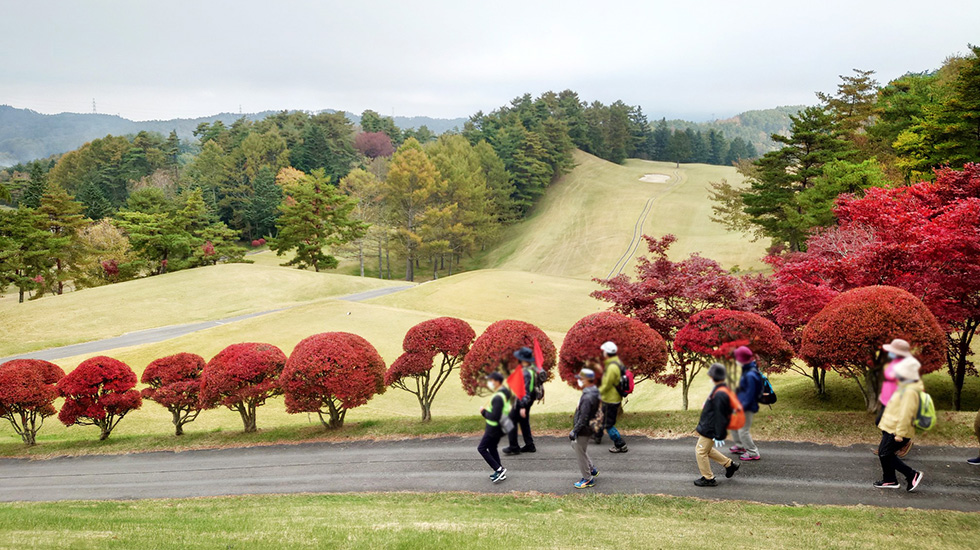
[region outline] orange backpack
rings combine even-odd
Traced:
[[[741,403],[734,392],[726,386],[719,386],[717,389],[725,392],[728,396],[731,404],[732,412],[728,426],[728,430],[738,430],[745,426],[745,412]]]

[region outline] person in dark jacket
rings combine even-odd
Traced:
[[[717,486],[717,482],[712,472],[709,460],[712,460],[724,466],[726,478],[731,478],[740,466],[722,454],[717,448],[724,447],[724,441],[727,436],[727,429],[733,409],[727,393],[719,389],[725,385],[726,369],[722,364],[714,363],[709,367],[708,375],[716,383],[703,407],[699,423],[696,430],[699,437],[697,442],[696,451],[697,464],[702,477],[694,481],[695,485],[701,487]]]
[[[525,445],[520,447],[518,441],[518,429],[512,431],[508,434],[509,446],[503,449],[504,454],[515,455],[522,453],[532,453],[536,451],[530,427],[530,409],[535,399],[534,390],[536,368],[534,364],[533,351],[527,347],[523,347],[513,353],[522,367],[525,387],[525,396],[518,401],[510,413],[515,426],[519,427],[522,434]]]
[[[486,426],[484,435],[478,446],[478,451],[487,463],[494,470],[489,479],[494,483],[505,480],[507,471],[501,464],[497,449],[500,439],[505,435],[501,424],[508,416],[511,406],[512,393],[503,383],[504,377],[500,372],[493,372],[487,378],[487,386],[492,393],[489,406],[489,410],[485,407],[481,408],[480,413],[485,419]]]
[[[750,433],[754,415],[759,411],[758,397],[762,390],[763,380],[752,351],[747,346],[741,346],[734,350],[735,362],[742,367],[742,373],[736,392],[737,397],[743,407],[745,414],[745,424],[741,429],[733,431],[731,435],[734,445],[730,448],[731,452],[739,455],[740,460],[745,461],[758,460],[762,457]]]
[[[598,413],[600,405],[599,393],[595,383],[595,372],[588,368],[583,368],[576,377],[579,385],[582,389],[582,394],[574,415],[573,426],[569,436],[573,449],[575,450],[582,478],[574,484],[575,488],[582,489],[594,486],[594,479],[598,472],[587,452],[588,445],[593,432],[591,423]]]

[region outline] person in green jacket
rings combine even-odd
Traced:
[[[615,426],[622,399],[617,388],[625,367],[618,357],[618,347],[613,341],[608,341],[599,346],[602,353],[604,367],[599,390],[603,422],[598,431],[593,437],[595,443],[600,445],[604,431],[608,433],[614,444],[609,450],[613,453],[624,453],[628,451],[628,447]]]
[[[907,483],[906,491],[911,492],[918,487],[923,477],[923,472],[912,469],[896,455],[916,433],[914,423],[920,404],[919,393],[925,390],[919,375],[920,363],[913,357],[907,357],[893,367],[893,372],[898,380],[898,387],[889,399],[878,425],[883,434],[879,445],[878,454],[883,474],[881,480],[874,483],[875,487],[885,489],[896,489],[900,487],[896,474],[896,470],[905,476]]]

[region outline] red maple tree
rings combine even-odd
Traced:
[[[76,425],[94,425],[101,429],[100,440],[108,439],[111,432],[128,413],[139,408],[142,402],[139,391],[134,389],[137,382],[137,377],[131,368],[121,361],[103,356],[97,356],[84,361],[57,383],[58,394],[65,400],[59,414],[59,420],[67,426]]]
[[[555,366],[557,356],[555,344],[541,329],[531,323],[515,320],[501,320],[490,325],[476,340],[464,359],[460,372],[462,386],[468,395],[482,395],[486,394],[485,377],[493,371],[504,370],[505,375],[513,371],[519,363],[512,353],[522,347],[533,347],[533,341],[537,338],[542,350],[544,364],[538,366],[550,373]]]
[[[0,416],[8,420],[26,445],[32,446],[36,444],[36,434],[43,424],[43,419],[57,413],[53,403],[58,396],[56,384],[64,375],[63,369],[54,364],[46,361],[33,359],[16,359],[0,364]]]
[[[475,333],[471,326],[463,320],[451,317],[441,317],[421,322],[408,330],[403,342],[403,353],[391,366],[385,374],[385,385],[399,388],[416,396],[422,410],[422,422],[431,421],[431,405],[436,395],[455,368],[460,364],[472,345]],[[439,371],[433,372],[435,361],[439,363]]]
[[[577,322],[569,329],[562,343],[558,368],[560,377],[573,387],[577,387],[575,376],[584,366],[591,365],[597,368],[597,381],[601,381],[601,356],[600,345],[606,341],[612,341],[617,344],[619,357],[627,367],[633,371],[636,383],[657,376],[666,365],[668,356],[667,346],[663,338],[654,330],[640,321],[615,312],[606,311],[588,315]]]
[[[142,398],[154,401],[168,409],[172,415],[172,421],[175,427],[175,435],[179,436],[183,434],[183,426],[196,419],[201,409],[200,400],[201,374],[206,364],[203,358],[198,355],[190,353],[180,353],[157,359],[147,366],[141,377],[141,382],[151,387],[141,390]]]
[[[375,395],[384,392],[385,363],[375,348],[365,339],[357,335],[344,332],[330,332],[313,335],[299,342],[291,354],[282,375],[281,382],[285,395],[286,408],[288,413],[316,412],[326,428],[338,428],[342,426],[348,410],[364,404]]]
[[[222,405],[239,413],[242,419],[245,433],[257,431],[256,418],[256,407],[263,405],[267,399],[282,393],[279,383],[279,378],[286,361],[286,356],[278,347],[264,343],[241,343],[228,346],[209,361],[201,373],[200,405],[202,409],[210,409]]]
[[[811,367],[835,371],[855,381],[863,394],[868,412],[877,410],[886,355],[881,346],[897,338],[906,340],[912,345],[914,354],[922,365],[920,373],[925,374],[941,368],[944,362],[945,346],[945,335],[936,319],[922,301],[901,288],[885,286],[871,286],[851,290],[837,296],[807,324],[803,331],[800,355]]]
[[[389,136],[383,132],[365,132],[355,135],[354,147],[361,153],[367,157],[374,159],[380,157],[391,157],[394,152],[394,147]]]

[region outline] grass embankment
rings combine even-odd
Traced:
[[[911,540],[924,547],[975,548],[980,528],[976,514],[944,511],[825,506],[776,506],[738,502],[717,503],[685,498],[631,495],[582,495],[554,496],[534,494],[484,495],[450,493],[429,495],[405,494],[255,496],[121,502],[83,501],[77,502],[0,504],[0,547],[9,548],[295,548],[466,548],[496,550],[500,548],[703,548],[740,537],[777,548],[880,548],[908,545]]]

